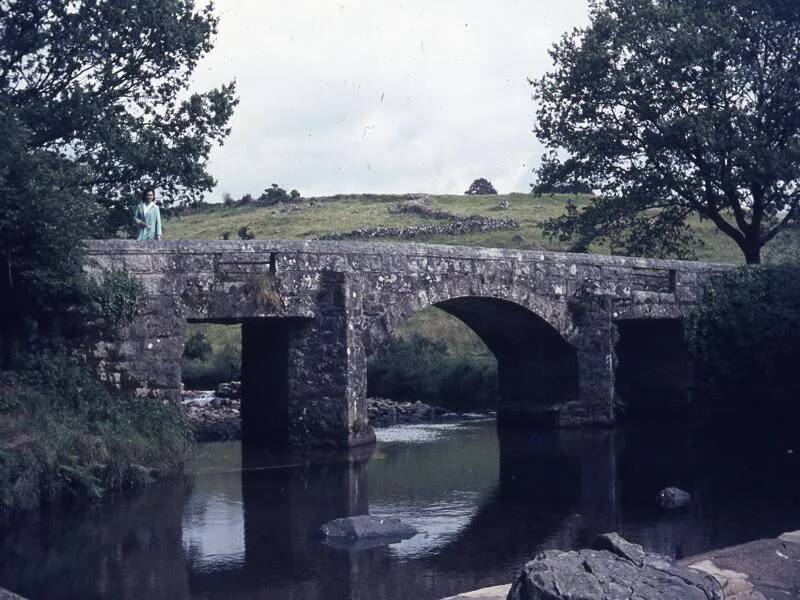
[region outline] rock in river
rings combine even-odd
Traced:
[[[691,497],[690,494],[676,487],[669,487],[660,491],[658,495],[658,502],[660,506],[666,509],[670,509],[677,508],[689,505],[691,501]]]
[[[325,524],[320,527],[318,534],[328,542],[336,545],[349,544],[354,544],[363,542],[387,544],[412,537],[418,533],[416,529],[396,517],[379,517],[367,515],[361,515],[336,519]]]
[[[710,575],[666,561],[663,557],[646,555],[642,548],[626,541],[616,534],[607,534],[598,540],[599,544],[612,550],[546,551],[541,553],[525,565],[508,593],[507,600],[694,600],[722,600],[724,597],[719,583]]]

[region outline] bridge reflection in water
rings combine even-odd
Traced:
[[[306,457],[288,454],[278,457],[247,450],[243,455],[238,444],[207,445],[184,478],[170,478],[138,494],[119,498],[94,511],[57,516],[20,528],[3,540],[0,582],[32,598],[181,598],[362,599],[436,598],[510,580],[521,564],[541,549],[583,547],[598,533],[615,529],[649,549],[680,557],[800,527],[800,463],[785,451],[793,433],[774,430],[762,437],[749,428],[727,431],[651,426],[619,431],[580,431],[504,432],[499,440],[492,421],[457,425],[429,425],[382,431],[385,440],[378,447]],[[421,535],[399,544],[356,552],[338,551],[309,536],[321,523],[338,516],[366,513],[398,515],[419,527]],[[695,502],[690,511],[665,514],[653,502],[658,488],[676,484],[692,492]]]

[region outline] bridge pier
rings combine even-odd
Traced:
[[[288,391],[289,445],[296,446],[352,447],[374,442],[374,432],[368,423],[366,400],[366,356],[360,331],[361,290],[358,280],[350,274],[335,272],[322,273],[320,291],[317,297],[316,315],[313,320],[290,330],[288,341]]]

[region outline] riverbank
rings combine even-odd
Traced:
[[[93,502],[113,492],[141,486],[174,471],[190,457],[192,452],[191,433],[183,415],[172,405],[153,399],[134,397],[111,392],[88,371],[77,365],[63,353],[43,352],[20,363],[15,370],[0,370],[0,531],[24,513],[35,513],[48,506],[73,505]]]
[[[214,391],[188,391],[184,393],[182,407],[193,430],[196,442],[234,441],[241,439],[241,417],[240,382],[223,383]],[[473,413],[456,412],[421,402],[402,402],[384,398],[367,398],[369,422],[376,428],[405,424],[416,424],[442,420],[449,421],[476,416],[492,416],[493,412]]]
[[[677,565],[700,571],[712,576],[720,585],[723,591],[723,598],[733,600],[764,600],[781,599],[794,600],[800,598],[800,530],[769,539],[764,539],[705,553],[677,561]],[[451,596],[442,600],[505,600],[513,584],[504,584]]]

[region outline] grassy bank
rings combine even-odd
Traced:
[[[170,239],[220,239],[228,231],[234,240],[239,227],[246,226],[258,239],[308,239],[331,233],[374,227],[400,227],[429,224],[431,219],[419,214],[393,213],[388,209],[398,201],[396,197],[387,195],[367,199],[356,196],[321,202],[295,210],[287,210],[285,205],[262,206],[246,205],[225,206],[212,205],[198,211],[169,219],[165,225],[165,238]],[[463,216],[510,217],[521,223],[519,230],[493,231],[462,235],[423,236],[416,241],[431,243],[525,249],[567,250],[570,243],[546,239],[539,228],[541,221],[563,214],[567,200],[571,199],[579,208],[589,202],[589,197],[561,195],[535,197],[529,194],[508,194],[491,196],[429,195],[426,202],[432,208]],[[699,259],[742,263],[739,250],[729,238],[716,232],[716,227],[708,221],[701,222],[694,220],[692,225],[701,244],[696,250]],[[502,211],[497,206],[505,199],[510,207]],[[589,249],[594,252],[604,252],[604,247],[597,245]]]
[[[0,520],[4,520],[18,512],[31,510],[59,501],[79,503],[98,498],[105,493],[142,484],[182,463],[191,453],[191,432],[178,408],[158,401],[114,396],[86,372],[60,354],[45,354],[29,359],[13,371],[0,371]]]

